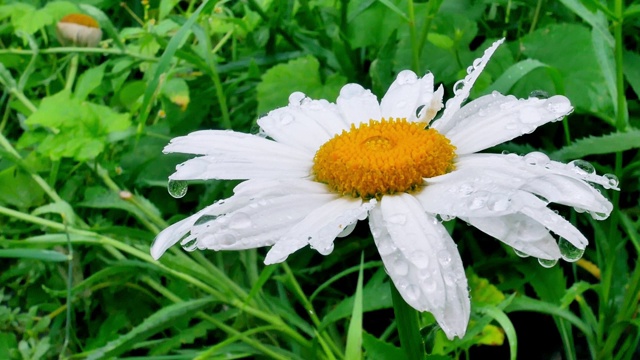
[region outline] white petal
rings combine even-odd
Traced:
[[[201,249],[224,250],[238,250],[254,248],[272,245],[298,223],[314,210],[333,200],[336,196],[332,194],[310,194],[299,193],[266,199],[256,198],[250,201],[247,205],[236,210],[215,218],[211,218],[208,222],[204,219],[191,229],[191,235],[198,239],[197,247]]]
[[[341,197],[333,200],[316,209],[295,225],[277,241],[267,254],[265,260],[265,264],[272,264],[284,261],[289,255],[307,245],[312,241],[316,241],[323,245],[329,243],[330,246],[320,249],[316,249],[321,253],[327,253],[331,252],[333,245],[332,240],[349,225],[353,222],[351,218],[345,217],[346,214],[350,214],[361,206],[362,200]]]
[[[257,151],[252,154],[242,154],[245,156],[240,158],[230,155],[227,157],[220,156],[216,157],[210,156],[203,156],[188,160],[178,165],[175,172],[168,178],[172,180],[223,179],[227,180],[244,179],[267,179],[290,178],[308,178],[311,173],[312,163],[311,159],[305,160],[295,160],[284,157],[274,157],[262,154]]]
[[[470,314],[470,304],[467,283],[461,259],[455,244],[442,225],[431,216],[425,213],[417,200],[412,195],[404,194],[382,197],[381,206],[370,211],[370,225],[373,236],[386,268],[397,289],[408,304],[420,311],[428,311],[433,314],[448,338],[453,339],[453,336],[464,337]]]
[[[605,186],[609,185],[609,178],[579,171],[571,165],[552,161],[545,155],[539,152],[534,152],[523,156],[512,154],[505,155],[497,154],[471,154],[458,157],[455,164],[456,168],[453,172],[440,176],[427,179],[428,188],[437,183],[441,190],[451,186],[455,190],[470,194],[480,187],[500,186],[509,189],[521,189],[541,196],[552,202],[582,209],[593,214],[595,218],[606,218],[614,206],[595,188],[589,183],[596,183]],[[430,192],[436,191],[431,188]]]
[[[379,104],[375,95],[372,94],[370,90],[365,90],[362,86],[355,84],[346,84],[341,90],[336,102],[343,118],[350,124],[358,125],[362,123],[367,123],[371,120],[381,120],[381,113]]]
[[[525,192],[521,192],[522,199],[526,199],[527,206],[524,207],[519,211],[523,214],[530,217],[546,227],[551,231],[567,240],[579,249],[585,249],[588,244],[586,237],[568,221],[549,208],[547,208],[545,203],[534,195]]]
[[[495,93],[477,99],[464,106],[459,112],[454,115],[451,122],[453,126],[443,133],[455,146],[457,154],[467,154],[477,152],[510,140],[521,135],[533,132],[536,128],[549,122],[561,120],[564,116],[570,113],[573,109],[568,99],[563,96],[556,96],[546,99],[533,98],[525,99],[518,99],[513,96],[505,96]]]
[[[561,255],[556,240],[551,236],[546,228],[536,221],[522,214],[513,214],[497,217],[479,217],[461,218],[466,222],[491,236],[524,253],[538,258],[550,260],[553,259],[559,259]]]
[[[271,111],[267,116],[258,119],[257,123],[267,135],[278,142],[315,153],[321,145],[343,130],[349,128],[349,124],[341,118],[336,105],[323,100],[311,100],[298,91],[290,96],[290,102],[288,106]]]
[[[416,74],[408,70],[399,73],[396,79],[389,88],[386,94],[382,99],[380,105],[383,118],[405,118],[409,121],[423,121],[428,123],[442,107],[442,97],[443,91],[434,92],[434,77],[430,73],[421,78],[417,78]]]
[[[468,97],[475,82],[485,67],[490,58],[497,49],[504,41],[504,38],[493,43],[492,46],[485,50],[483,55],[481,58],[474,60],[471,70],[463,80],[460,80],[454,84],[454,97],[450,99],[446,102],[445,109],[442,117],[434,122],[433,127],[444,134],[454,125],[452,119],[453,115],[459,110],[462,104]]]
[[[227,131],[208,130],[195,132],[183,137],[174,138],[164,149],[165,153],[179,152],[207,155],[189,160],[177,166],[175,173],[169,177],[173,180],[213,179],[283,178],[281,177],[300,178],[309,177],[314,153],[301,150],[253,135]]]

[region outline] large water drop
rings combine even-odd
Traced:
[[[538,261],[540,265],[546,268],[550,268],[556,265],[558,261],[557,259],[550,259],[552,260],[546,259],[540,259],[539,257]]]
[[[562,258],[566,261],[570,262],[574,262],[580,259],[583,255],[585,250],[584,249],[580,249],[576,247],[571,243],[567,240],[563,238],[559,238],[558,244]]]
[[[175,198],[181,198],[185,196],[187,192],[188,188],[188,185],[186,181],[178,180],[170,180],[169,179],[167,188],[170,195]]]

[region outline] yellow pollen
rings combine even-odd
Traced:
[[[423,179],[444,174],[453,170],[453,160],[455,156],[455,148],[448,139],[434,129],[424,129],[425,124],[408,122],[403,118],[383,120],[372,120],[367,124],[362,124],[358,127],[351,125],[350,131],[344,131],[321,146],[314,156],[313,172],[316,181],[328,184],[333,190],[341,194],[365,198],[379,198],[386,194],[416,190],[423,184]]]

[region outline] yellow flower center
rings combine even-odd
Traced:
[[[313,172],[316,181],[328,184],[333,190],[341,194],[365,198],[379,198],[384,195],[415,190],[423,184],[423,179],[444,174],[453,170],[453,160],[455,156],[455,148],[448,139],[434,129],[424,129],[425,123],[414,123],[401,119],[372,120],[367,124],[362,124],[358,127],[351,125],[350,131],[344,131],[321,146],[314,156]]]

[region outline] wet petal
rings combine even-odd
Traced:
[[[432,127],[433,127],[445,135],[456,123],[453,117],[460,109],[461,105],[469,96],[471,89],[485,67],[490,58],[497,49],[504,41],[504,38],[493,43],[492,46],[485,50],[482,57],[474,61],[467,76],[462,80],[460,80],[454,84],[454,97],[450,99],[446,102],[445,109],[441,118],[435,121]]]
[[[431,216],[425,213],[417,200],[408,193],[382,197],[381,206],[370,211],[370,227],[386,269],[398,290],[408,304],[420,311],[428,311],[433,314],[448,338],[453,339],[454,336],[463,337],[468,323],[470,312],[470,302],[463,265],[455,244],[442,225]]]
[[[313,241],[323,246],[323,248],[317,250],[321,253],[326,254],[330,253],[333,248],[333,240],[349,225],[353,222],[353,217],[349,216],[362,206],[362,199],[342,198],[337,198],[315,209],[302,220],[295,225],[277,241],[267,254],[264,264],[272,264],[284,261],[289,255],[305,246]]]
[[[440,88],[438,92],[434,92],[434,77],[430,73],[419,79],[412,71],[406,70],[399,73],[396,79],[391,85],[386,94],[382,99],[380,106],[383,118],[405,118],[411,122],[420,121],[429,122],[442,107],[442,100],[443,90]]]
[[[336,105],[323,100],[311,100],[302,93],[298,92],[291,95],[289,105],[272,111],[262,118],[258,119],[257,123],[268,136],[280,143],[314,152],[323,144],[344,129],[348,129],[349,125],[340,115]]]
[[[170,176],[170,180],[217,179],[283,178],[304,178],[309,176],[312,167],[313,153],[304,151],[256,136],[228,131],[199,131],[186,136],[173,139],[170,144],[166,146],[164,151],[168,153],[174,152],[204,154],[206,155],[195,158],[178,165],[175,173]]]
[[[563,96],[554,96],[548,99],[531,98],[527,99],[518,99],[513,96],[504,96],[498,93],[494,93],[477,99],[466,105],[452,117],[449,129],[441,131],[457,148],[457,153],[461,155],[477,152],[534,131],[538,127],[552,121],[559,121],[574,109],[567,98]]]
[[[351,124],[358,125],[362,123],[366,123],[370,120],[381,120],[381,113],[379,104],[375,95],[372,94],[370,90],[366,90],[362,86],[355,84],[346,84],[341,90],[336,102],[343,118]]]
[[[463,220],[487,234],[501,241],[515,249],[528,255],[543,259],[551,260],[560,258],[560,251],[556,241],[549,233],[549,232],[543,225],[523,214],[511,214],[497,217],[478,217],[460,218]]]

